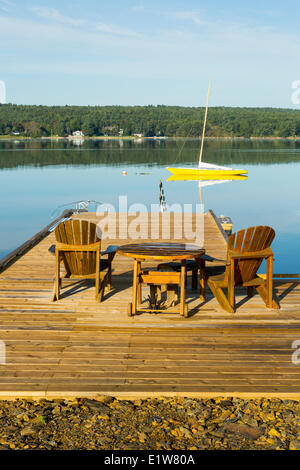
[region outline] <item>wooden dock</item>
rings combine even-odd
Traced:
[[[23,397],[44,398],[84,396],[93,397],[105,394],[121,397],[170,396],[211,397],[215,396],[300,398],[300,365],[292,363],[292,343],[300,338],[300,282],[281,280],[275,282],[275,291],[281,310],[268,310],[258,295],[248,299],[245,291],[238,291],[236,314],[225,313],[208,291],[206,303],[201,302],[198,293],[192,290],[188,279],[187,299],[190,313],[189,319],[173,313],[143,313],[131,318],[127,317],[127,304],[131,300],[132,260],[118,255],[114,258],[112,288],[101,304],[94,299],[94,281],[65,280],[62,298],[56,302],[50,302],[53,286],[55,259],[47,250],[55,242],[53,232],[0,274],[0,340],[6,351],[6,364],[0,364],[0,398],[10,399]],[[205,214],[204,244],[207,254],[220,259],[226,257],[226,235],[211,212]],[[103,249],[110,244],[123,245],[131,240],[116,239],[103,240]],[[99,220],[94,213],[85,213],[77,217]],[[177,220],[175,215],[170,236],[172,241]],[[158,219],[158,229],[162,222]],[[149,241],[150,234],[144,239]]]

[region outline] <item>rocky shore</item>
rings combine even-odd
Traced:
[[[0,450],[22,449],[99,450],[189,450],[208,449],[300,450],[300,403],[292,400],[268,399],[244,400],[236,398],[197,399],[187,398],[164,398],[136,400],[119,400],[112,397],[102,396],[95,400],[87,399],[34,401],[28,400],[0,401]]]

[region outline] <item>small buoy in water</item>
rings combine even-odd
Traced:
[[[122,175],[127,175],[127,172],[126,171],[122,171]]]

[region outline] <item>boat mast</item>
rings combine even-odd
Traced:
[[[207,117],[208,106],[210,94],[211,86],[211,81],[212,81],[211,77],[210,77],[208,90],[206,104],[204,120],[202,133],[201,144],[198,167],[200,168],[202,160],[202,156],[204,143],[205,132]],[[201,212],[204,216],[204,207],[202,193],[201,183],[200,180],[198,184],[199,191],[201,210]]]
[[[199,168],[202,160],[202,157],[204,141],[205,132],[207,116],[208,106],[210,94],[211,86],[211,82],[212,80],[210,76],[210,78],[207,97],[206,104],[205,114],[203,128],[202,133],[201,144],[199,160]]]

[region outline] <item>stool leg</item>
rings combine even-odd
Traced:
[[[156,291],[157,297],[157,301],[158,303],[161,302],[162,296],[162,287],[164,286],[160,285],[157,285],[157,293]]]
[[[137,297],[138,279],[138,274],[137,276],[138,270],[138,264],[137,260],[134,260],[133,279],[133,291],[132,310],[132,311],[133,316],[136,312],[137,306]]]
[[[185,287],[186,267],[186,260],[182,260],[181,265],[181,269],[180,288],[180,313],[183,317],[184,316],[185,310],[186,292]]]
[[[198,267],[196,267],[192,269],[192,288],[193,290],[197,290],[198,284]]]
[[[152,284],[150,284],[150,303],[151,309],[155,309],[156,307],[156,300],[157,286]]]
[[[177,304],[178,299],[178,285],[170,284],[167,287],[167,307],[170,307]]]

